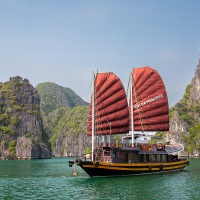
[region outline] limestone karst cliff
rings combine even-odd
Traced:
[[[86,126],[88,111],[89,106],[77,106],[73,108],[63,107],[57,109],[49,114],[45,121],[45,127],[46,133],[47,131],[50,136],[50,140],[52,152],[52,155],[57,157],[70,156],[81,156],[90,145],[90,139],[86,134]]]
[[[171,115],[170,122],[170,133],[171,143],[177,143],[175,142],[181,143],[185,146],[185,150],[184,155],[188,154],[196,156],[200,156],[200,60],[198,64],[193,78],[191,82],[187,87],[185,91],[185,93],[183,97],[175,106],[170,109],[170,117]]]
[[[48,135],[50,139],[51,149],[52,155],[57,157],[68,156],[75,156],[82,155],[85,150],[89,144],[88,139],[89,139],[86,135],[86,125],[88,110],[88,103],[81,99],[74,91],[69,88],[60,86],[54,83],[50,82],[41,83],[36,86],[38,92],[40,97],[40,107],[42,115],[43,123],[43,127],[45,131]]]
[[[19,159],[26,158],[50,158],[50,151],[46,143],[47,139],[43,131],[42,121],[40,113],[40,99],[36,89],[31,85],[27,79],[23,79],[19,76],[11,78],[8,82],[0,83],[0,159],[19,158]]]

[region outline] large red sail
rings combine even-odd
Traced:
[[[95,135],[101,135],[118,134],[127,133],[129,130],[129,112],[126,94],[123,86],[120,79],[113,73],[97,73],[94,85],[95,103]],[[90,135],[92,134],[92,101],[91,101],[87,127],[87,134]]]
[[[133,81],[132,86],[133,106],[133,112],[134,120],[133,118],[134,126],[134,131],[169,131],[169,113],[168,100],[166,90],[162,79],[157,71],[149,67],[143,67],[141,68],[134,68],[133,70],[132,77]],[[131,126],[130,129],[131,131]]]

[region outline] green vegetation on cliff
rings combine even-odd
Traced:
[[[40,155],[43,157],[49,157],[48,147],[46,146],[50,141],[52,149],[59,155],[69,154],[71,152],[75,155],[77,155],[77,149],[81,146],[82,150],[86,148],[85,144],[87,115],[88,111],[88,103],[84,101],[70,89],[59,86],[53,83],[42,83],[37,86],[37,90],[31,85],[27,79],[23,79],[18,76],[16,77],[12,77],[8,82],[0,83],[0,158],[5,159],[12,157],[36,157]],[[82,141],[82,143],[78,144],[77,140]],[[68,153],[66,153],[66,148],[68,148]],[[39,153],[40,149],[43,153]],[[36,152],[33,155],[32,152]]]
[[[178,111],[180,119],[184,121],[188,124],[189,130],[188,129],[189,134],[187,134],[183,135],[183,139],[185,143],[185,147],[188,152],[192,154],[195,149],[198,150],[200,150],[200,144],[197,142],[200,137],[200,115],[199,110],[200,106],[200,102],[196,101],[194,101],[191,97],[191,85],[192,84],[188,85],[185,91],[185,93],[182,100],[179,103],[179,107]]]
[[[23,79],[19,76],[15,77],[11,77],[9,81],[4,83],[0,83],[0,145],[0,158],[4,159],[16,157],[23,157],[20,145],[17,145],[18,138],[28,136],[30,140],[39,145],[44,145],[44,142],[48,142],[43,139],[48,136],[43,132],[42,124],[42,120],[40,114],[40,103],[39,96],[37,92],[29,82],[27,79]],[[37,157],[37,156],[41,150],[39,148],[35,151],[35,155],[32,154],[33,151],[30,148],[30,153],[29,157],[34,156],[32,157]]]
[[[42,116],[44,132],[47,133],[50,140],[49,141],[51,144],[52,154],[58,156],[68,155],[73,152],[73,155],[77,155],[77,141],[85,141],[86,133],[86,127],[88,108],[89,103],[84,101],[76,94],[69,88],[65,88],[54,83],[46,82],[48,83],[41,83],[36,87],[40,97],[40,108]],[[85,142],[80,144],[81,148],[86,148]]]
[[[189,153],[193,153],[195,151],[199,151],[200,149],[199,138],[200,140],[200,101],[195,100],[191,97],[192,93],[191,89],[193,84],[189,84],[186,88],[183,98],[174,106],[176,107],[171,108],[171,111],[170,116],[173,116],[175,111],[177,111],[179,118],[180,122],[186,126],[187,128],[182,134],[180,139],[184,142],[186,151]],[[172,134],[176,134],[174,133],[172,132]]]
[[[185,92],[184,96],[183,96],[182,100],[180,100],[178,104],[179,104],[179,108],[178,111],[180,119],[184,120],[185,122],[191,126],[194,126],[196,122],[195,121],[194,114],[195,110],[194,109],[194,104],[195,106],[194,102],[189,103],[190,97],[191,84],[187,86]]]
[[[89,107],[87,106],[77,106],[73,108],[67,108],[63,107],[56,110],[49,116],[49,121],[51,124],[51,129],[52,135],[50,141],[52,149],[56,148],[55,147],[56,139],[58,139],[60,137],[65,138],[68,136],[72,136],[79,137],[77,136],[81,133],[86,134],[86,129],[87,115]],[[62,112],[62,116],[61,114]]]
[[[22,78],[17,76],[17,77],[10,78],[10,81],[4,83],[0,83],[0,134],[1,136],[6,135],[15,136],[16,138],[16,130],[20,122],[20,119],[22,112],[31,114],[30,111],[34,113],[38,113],[39,106],[34,106],[29,104],[28,101],[23,101],[24,99],[24,92],[27,88],[26,87],[29,83],[27,79],[22,80]]]
[[[84,106],[88,105],[88,103],[84,101],[73,91],[69,88],[60,86],[54,83],[48,82],[44,83],[42,83],[37,85],[36,88],[39,94],[40,98],[40,107],[42,112],[46,115],[47,115],[58,108],[63,107],[68,107],[72,108],[76,106]]]
[[[194,100],[192,97],[192,84],[189,84],[186,88],[185,92],[182,99],[173,107],[170,108],[169,112],[170,124],[175,126],[174,127],[170,127],[171,132],[170,130],[169,136],[170,138],[174,138],[178,142],[183,143],[186,151],[191,154],[195,152],[194,151],[198,152],[200,149],[200,101]],[[165,138],[167,137],[167,132],[157,132],[156,135],[164,139]],[[176,120],[175,122],[172,120]]]

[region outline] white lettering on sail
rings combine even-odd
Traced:
[[[145,105],[155,101],[159,99],[163,98],[163,94],[159,94],[161,95],[158,95],[152,98],[147,100],[147,101],[134,105],[134,109],[137,109],[144,106]]]

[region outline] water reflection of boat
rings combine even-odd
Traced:
[[[163,81],[157,71],[149,67],[143,67],[141,68],[134,68],[131,74],[131,80],[129,104],[128,106],[127,96],[120,80],[114,73],[97,73],[94,77],[93,91],[88,119],[87,130],[87,134],[91,136],[92,142],[91,148],[92,150],[90,159],[86,158],[78,159],[74,161],[69,161],[69,166],[78,165],[91,177],[96,176],[127,175],[154,173],[159,173],[171,171],[182,170],[189,164],[188,160],[179,158],[178,153],[184,150],[183,146],[179,144],[152,143],[145,135],[143,142],[136,142],[140,135],[133,133],[136,131],[146,132],[167,131],[169,130],[169,112],[167,94]],[[116,141],[115,143],[109,142],[100,142],[99,137],[107,135],[110,136],[128,133],[130,131],[132,135],[124,136],[123,138],[123,142]],[[129,142],[124,142],[128,138]]]

